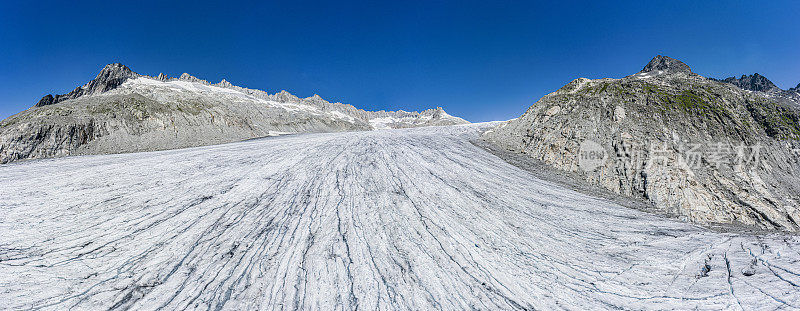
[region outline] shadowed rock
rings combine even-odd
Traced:
[[[681,61],[672,58],[667,56],[657,55],[639,72],[644,73],[660,71],[671,73],[682,72],[691,72],[690,67]]]

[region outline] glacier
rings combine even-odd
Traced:
[[[475,124],[424,128],[278,136],[220,145],[141,153],[81,156],[18,162],[0,166],[0,306],[10,309],[195,309],[238,310],[251,309],[392,310],[671,309],[748,309],[771,310],[800,308],[800,239],[796,235],[772,233],[721,232],[628,208],[542,180],[471,143],[490,125]]]

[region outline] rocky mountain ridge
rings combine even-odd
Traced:
[[[419,112],[393,111],[366,111],[347,104],[329,102],[316,95],[306,98],[300,98],[284,91],[271,95],[261,90],[238,87],[225,80],[213,84],[185,73],[175,79],[162,74],[155,77],[138,74],[121,64],[106,65],[93,80],[66,94],[45,96],[33,107],[0,122],[0,164],[24,159],[86,154],[96,154],[160,150],[230,142],[259,137],[296,133],[330,132],[461,124],[469,122],[446,113],[440,107]]]
[[[755,91],[766,92],[774,90],[779,88],[775,84],[765,77],[757,73],[750,75],[743,75],[739,78],[733,77],[729,77],[721,80],[713,79],[718,81],[735,85],[743,89],[748,90]]]
[[[97,76],[91,81],[66,94],[57,95],[49,94],[43,97],[34,107],[40,107],[55,104],[67,100],[77,98],[81,96],[97,94],[109,91],[116,88],[129,80],[144,77],[164,82],[175,81],[183,81],[236,90],[258,98],[273,100],[281,102],[303,102],[328,109],[337,110],[351,114],[363,119],[384,118],[417,118],[421,117],[444,118],[453,117],[445,113],[441,107],[425,110],[421,112],[400,110],[394,111],[368,111],[360,109],[348,104],[338,103],[330,103],[317,94],[307,98],[300,98],[284,90],[278,93],[271,95],[264,91],[256,89],[250,89],[236,86],[224,79],[217,83],[213,84],[206,80],[200,79],[184,72],[179,78],[170,77],[162,73],[155,77],[143,75],[134,72],[126,66],[119,63],[113,63],[105,66]],[[407,124],[398,123],[396,128],[411,127]]]
[[[767,229],[799,231],[800,218],[800,113],[789,103],[778,100],[764,92],[755,92],[698,75],[682,62],[665,56],[657,56],[638,73],[619,79],[577,79],[536,102],[521,117],[504,123],[484,134],[484,140],[510,151],[520,153],[557,169],[576,173],[589,182],[620,194],[649,200],[665,212],[699,223],[735,223]]]
[[[743,75],[739,78],[734,77],[730,77],[723,79],[719,79],[709,78],[712,80],[731,84],[745,90],[764,93],[765,96],[773,98],[773,99],[795,107],[800,108],[800,83],[796,87],[785,90],[781,89],[768,79],[757,73],[750,75]]]

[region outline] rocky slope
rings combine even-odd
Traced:
[[[619,79],[577,79],[541,99],[527,110],[521,117],[502,124],[484,134],[483,138],[500,147],[525,154],[558,169],[575,172],[592,183],[627,196],[643,197],[665,211],[699,223],[736,223],[768,229],[795,231],[800,230],[800,154],[800,115],[793,105],[760,92],[747,91],[734,85],[705,78],[692,72],[686,64],[666,56],[657,56],[639,73]]]
[[[24,159],[53,157],[69,155],[114,153],[170,149],[230,142],[259,137],[292,133],[329,132],[457,124],[468,123],[462,119],[448,115],[440,108],[419,112],[391,111],[365,111],[346,104],[328,102],[317,95],[307,98],[299,98],[285,91],[275,94],[235,86],[224,80],[215,85],[185,73],[179,78],[170,78],[162,74],[156,77],[141,75],[120,64],[111,64],[104,67],[95,79],[67,94],[45,96],[33,107],[0,122],[0,164]]]

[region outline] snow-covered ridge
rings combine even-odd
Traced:
[[[356,118],[366,121],[376,129],[383,129],[402,128],[437,125],[465,124],[470,122],[448,114],[440,107],[425,110],[421,112],[400,110],[394,111],[368,111],[357,108],[351,105],[338,102],[328,102],[317,94],[306,98],[300,98],[284,90],[275,94],[270,94],[262,90],[245,88],[234,85],[225,79],[213,84],[206,80],[200,79],[184,72],[179,78],[170,78],[163,74],[156,77],[141,75],[137,78],[130,80],[133,85],[140,84],[150,85],[156,87],[166,87],[181,91],[207,92],[211,93],[216,92],[220,95],[227,93],[260,101],[275,106],[285,107],[288,111],[297,109],[319,113],[328,112],[334,117],[353,121]],[[121,87],[126,87],[125,83]]]
[[[127,95],[139,93],[145,93],[155,97],[162,101],[178,100],[185,96],[184,92],[190,92],[196,95],[216,97],[224,101],[253,101],[269,107],[279,108],[289,112],[303,111],[317,115],[324,115],[330,118],[347,120],[354,123],[354,118],[338,111],[323,111],[319,108],[301,100],[288,100],[288,96],[269,95],[264,92],[247,92],[246,89],[232,86],[224,80],[217,84],[210,84],[202,80],[198,81],[192,81],[185,79],[172,79],[164,81],[144,76],[127,81],[115,90],[95,96],[104,96]],[[263,94],[267,96],[258,96]]]
[[[34,107],[0,122],[0,164],[23,159],[52,157],[81,154],[101,154],[170,149],[224,143],[285,133],[335,132],[459,124],[469,122],[447,114],[440,108],[417,112],[393,111],[366,111],[347,104],[329,102],[316,95],[302,99],[285,91],[269,94],[261,90],[238,87],[225,80],[213,84],[185,73],[175,79],[162,74],[155,77],[139,74],[120,64],[109,64],[99,73],[96,78],[66,94],[44,96]]]
[[[425,110],[421,112],[400,110],[394,111],[368,111],[357,108],[351,105],[338,102],[328,102],[317,94],[306,98],[300,98],[284,90],[275,94],[270,94],[262,90],[245,88],[234,85],[224,79],[217,83],[213,84],[185,73],[179,78],[166,78],[163,74],[158,78],[143,76],[129,81],[131,85],[123,84],[120,88],[131,87],[136,88],[137,85],[146,85],[182,91],[204,92],[209,93],[217,92],[218,95],[223,96],[227,93],[242,98],[250,98],[270,105],[283,107],[289,110],[297,109],[319,113],[326,112],[337,118],[346,119],[352,121],[357,118],[368,122],[375,129],[387,129],[439,125],[465,124],[470,122],[448,114],[440,107]],[[147,90],[156,92],[159,90]]]
[[[42,107],[81,97],[103,95],[128,94],[140,92],[157,95],[159,99],[170,100],[180,97],[180,92],[192,92],[208,96],[217,96],[223,98],[234,96],[238,100],[251,100],[285,108],[290,111],[297,109],[322,114],[328,113],[330,117],[351,120],[359,119],[368,123],[378,125],[373,129],[415,127],[419,126],[461,124],[470,123],[462,119],[449,115],[440,107],[419,112],[395,111],[366,111],[347,104],[337,102],[331,103],[316,94],[307,98],[299,98],[284,90],[275,94],[269,94],[265,91],[236,86],[224,79],[214,84],[186,73],[177,78],[170,77],[162,73],[155,77],[136,73],[126,66],[116,63],[105,66],[95,79],[67,94],[46,96],[34,107]],[[372,123],[371,119],[378,119]]]

